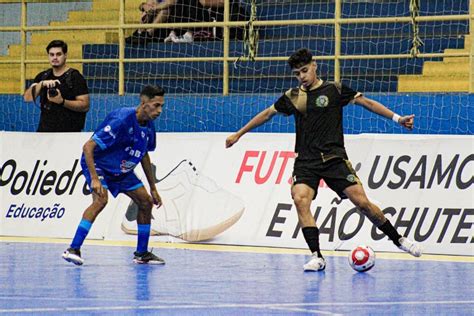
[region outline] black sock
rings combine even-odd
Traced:
[[[396,230],[390,222],[389,220],[386,220],[384,224],[380,225],[378,228],[390,238],[397,247],[401,246],[400,245],[399,239],[402,237]]]
[[[316,252],[318,256],[318,257],[322,258],[323,257],[320,250],[319,241],[319,229],[316,227],[305,227],[301,229],[303,230],[302,231],[305,239],[312,253]]]

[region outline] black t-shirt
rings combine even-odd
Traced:
[[[43,88],[40,93],[41,112],[39,124],[37,131],[40,132],[80,132],[84,128],[86,113],[73,111],[61,105],[49,102],[47,98],[47,88]],[[75,100],[77,96],[88,94],[88,88],[85,79],[76,69],[71,68],[57,78],[51,69],[41,72],[35,77],[34,82],[37,83],[44,80],[59,80],[60,82],[59,89],[65,100]]]
[[[323,82],[320,86],[312,90],[307,91],[300,88],[290,89],[273,104],[276,110],[287,115],[295,115],[296,135],[295,152],[298,153],[298,159],[321,159],[323,162],[333,158],[340,157],[347,159],[347,155],[344,146],[342,119],[343,107],[353,100],[359,93],[346,86],[339,83],[331,82]]]

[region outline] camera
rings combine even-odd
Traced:
[[[47,93],[49,96],[50,97],[56,97],[58,95],[58,91],[55,89],[58,89],[59,85],[56,83],[54,87],[50,87],[47,89]]]

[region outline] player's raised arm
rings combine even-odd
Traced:
[[[248,123],[235,133],[226,138],[226,148],[230,147],[234,144],[245,134],[255,128],[263,124],[269,120],[277,113],[278,113],[274,106],[272,105],[259,113],[252,118]]]
[[[372,112],[392,120],[397,123],[409,130],[412,130],[414,125],[414,119],[415,115],[413,114],[405,116],[401,116],[395,113],[380,103],[364,96],[359,96],[354,99],[354,103],[364,106],[367,109]]]

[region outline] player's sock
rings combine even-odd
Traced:
[[[320,250],[319,239],[319,229],[316,227],[305,227],[301,229],[303,230],[302,231],[305,239],[312,253],[317,253],[318,257],[322,258],[323,257]]]
[[[138,234],[137,249],[137,253],[143,253],[147,251],[148,249],[148,245],[150,233],[151,225],[149,224],[138,224]]]
[[[380,225],[378,228],[390,238],[397,247],[401,246],[400,245],[399,239],[402,237],[396,230],[393,226],[388,219],[387,219],[384,224]]]
[[[85,219],[82,219],[77,229],[74,237],[70,246],[71,248],[76,249],[80,249],[93,223]]]

